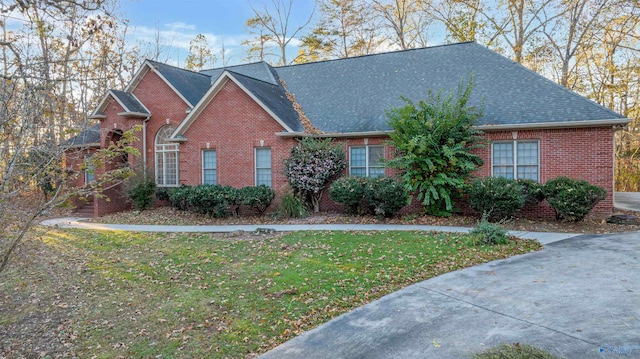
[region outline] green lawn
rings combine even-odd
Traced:
[[[228,239],[212,234],[159,234],[70,230],[49,230],[26,242],[9,269],[0,276],[0,357],[25,354],[31,350],[52,356],[68,354],[84,357],[112,358],[117,357],[244,357],[265,352],[279,344],[336,316],[415,282],[457,269],[538,249],[538,242],[517,241],[501,246],[467,246],[469,238],[463,235],[416,232],[300,232],[264,239]]]

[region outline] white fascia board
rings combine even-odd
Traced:
[[[133,77],[131,81],[126,87],[123,92],[132,93],[141,80],[148,71],[154,67],[146,60],[145,61]]]
[[[542,129],[569,128],[594,127],[627,125],[631,120],[626,118],[616,118],[614,119],[593,120],[575,121],[539,123],[517,124],[486,125],[474,126],[474,128],[483,131],[492,131],[515,130]]]
[[[605,127],[606,126],[619,126],[628,124],[631,120],[626,118],[618,118],[616,119],[595,120],[587,121],[574,121],[547,123],[514,124],[494,125],[487,125],[473,126],[475,129],[488,132],[495,131],[520,130],[550,129],[563,128]],[[277,132],[275,136],[288,138],[301,137],[324,137],[338,138],[377,137],[381,137],[386,136],[394,132],[394,130],[386,131],[371,131],[355,132],[333,133],[312,134],[304,132]]]

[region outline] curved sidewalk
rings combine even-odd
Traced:
[[[253,232],[260,228],[268,228],[280,232],[307,231],[325,231],[329,230],[342,231],[428,231],[446,232],[467,233],[472,228],[464,227],[390,224],[309,224],[293,225],[271,224],[249,225],[190,225],[186,226],[178,225],[133,225],[96,223],[84,222],[84,218],[72,217],[45,220],[40,224],[60,228],[73,228],[93,230],[122,231],[149,232],[220,233],[226,233],[238,231]],[[581,235],[577,233],[525,232],[527,231],[509,231],[510,235],[525,239],[534,239],[543,244],[548,244]]]

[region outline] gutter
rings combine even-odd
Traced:
[[[517,130],[548,129],[576,128],[593,127],[601,127],[610,126],[617,130],[631,122],[629,118],[618,118],[614,119],[583,121],[569,121],[557,123],[538,123],[516,124],[482,125],[472,127],[475,129],[487,132],[494,131]],[[370,137],[384,137],[395,131],[391,129],[386,131],[374,131],[352,132],[311,134],[304,132],[279,132],[275,134],[277,137],[288,138],[304,137],[325,138],[347,138]]]
[[[132,117],[141,118],[145,118],[145,121],[151,115],[147,113],[135,112],[131,112],[125,111],[127,112],[121,112],[117,114],[124,117]]]

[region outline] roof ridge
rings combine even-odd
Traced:
[[[258,79],[257,78],[245,75],[238,72],[227,69],[223,70],[230,73],[231,73],[235,75],[238,75],[243,77],[249,79],[256,81],[272,86],[279,87],[279,85],[265,81]]]
[[[474,43],[477,44],[475,41],[465,41],[456,43],[442,44],[417,48],[395,50],[361,55],[341,58],[321,60],[317,61],[303,63],[297,64],[293,64],[281,66],[276,66],[275,69],[280,69],[284,68],[293,67],[323,63],[330,62],[343,61],[377,56],[384,55],[402,53],[424,50],[432,49],[451,46],[461,45]]]
[[[194,71],[180,67],[161,62],[149,59],[145,59],[145,62],[147,62],[160,65],[169,67],[174,69],[199,75],[208,77],[212,77],[206,74]]]

